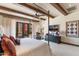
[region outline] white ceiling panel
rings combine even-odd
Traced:
[[[54,7],[48,3],[38,3],[36,4],[43,8],[47,11],[49,10],[51,15],[55,16],[59,16],[63,14],[60,12]]]
[[[17,13],[12,12],[0,9],[0,12],[6,14],[17,16],[26,18],[31,19],[38,20],[38,19],[28,16]]]
[[[21,5],[14,3],[0,3],[0,7],[1,6],[13,9],[21,12],[28,13],[32,15],[34,15],[36,11],[34,11],[29,8],[27,8]]]
[[[49,3],[34,3],[36,4],[31,3],[33,4],[29,3],[30,5],[39,9],[45,12],[47,12],[49,10],[50,11],[50,15],[55,16],[55,17],[63,15],[62,13]],[[37,14],[35,13],[37,12],[27,7],[25,7],[19,4],[15,3],[0,3],[0,6],[6,7],[11,9],[15,10],[26,13],[33,15]],[[66,3],[68,4],[64,3],[63,2],[62,6],[63,4],[66,9],[71,7],[75,5],[77,5],[77,10],[79,10],[79,4],[72,4]],[[19,14],[21,15],[17,14],[16,15],[18,15],[24,17],[26,17],[26,15]],[[8,11],[7,13],[9,13]],[[39,14],[41,14],[40,12]],[[28,17],[30,17],[29,15]],[[1,11],[0,10],[0,12],[1,12]],[[44,16],[43,15],[43,17],[44,17]],[[32,17],[31,16],[31,18],[32,18]],[[14,14],[14,15],[15,15],[15,14]]]

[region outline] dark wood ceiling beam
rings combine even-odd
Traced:
[[[1,6],[0,5],[0,9],[1,9],[13,12],[21,14],[32,17],[39,19],[39,18],[33,15],[26,13],[15,10],[13,10],[13,9]]]
[[[24,3],[17,3],[23,6],[27,7],[31,9],[44,14],[51,17],[52,18],[54,18],[54,16],[50,15],[48,15],[48,13],[36,8],[37,7],[34,7],[28,4]]]
[[[0,12],[0,15],[7,16],[8,17],[17,19],[18,17],[21,21],[22,19],[35,22],[40,22],[37,20],[31,19],[23,17],[21,17],[14,15],[4,13]]]
[[[64,15],[68,15],[68,13],[66,9],[62,7],[59,3],[49,3],[58,10]]]

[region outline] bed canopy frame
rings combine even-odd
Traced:
[[[49,23],[50,15],[49,17],[50,11],[48,9],[48,45],[50,45],[49,42],[50,44],[49,39],[49,27],[50,21]]]

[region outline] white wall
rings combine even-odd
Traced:
[[[2,20],[3,18],[0,14],[0,25],[2,25]]]
[[[74,12],[76,13],[72,13],[66,16],[63,16],[63,15],[50,20],[50,24],[55,25],[55,24],[59,24],[60,26],[60,32],[63,32],[62,41],[69,43],[75,44],[79,45],[79,38],[69,37],[67,37],[65,36],[66,32],[66,22],[68,21],[72,21],[79,20],[79,12]]]
[[[15,37],[16,37],[16,22],[19,22],[28,23],[30,22],[25,20],[19,19],[11,19],[11,35]]]
[[[37,31],[38,33],[40,29],[40,25],[39,22],[32,22],[32,37],[35,37]]]
[[[16,22],[19,22],[30,23],[32,24],[32,35],[30,35],[30,36],[32,39],[35,34],[36,36],[36,32],[39,32],[39,27],[40,29],[39,22],[30,22],[26,20],[24,21],[25,20],[20,20],[12,19],[11,23],[12,22],[11,28],[12,26],[11,30],[11,34],[15,37],[16,37]]]
[[[41,21],[40,25],[41,23],[41,28],[45,29],[43,30],[44,34],[45,37],[46,33],[48,33],[48,18],[46,16],[46,20]]]
[[[4,33],[8,35],[10,35],[11,31],[10,29],[11,25],[10,26],[11,23],[10,18],[6,18],[8,17],[4,18],[4,17],[0,15],[0,26],[2,26],[4,30]],[[4,20],[5,20],[5,21],[4,22]]]
[[[62,41],[70,43],[77,44],[79,45],[79,38],[67,37],[65,36],[66,28],[66,22],[69,21],[79,20],[79,12],[75,12],[75,13],[70,14],[66,16],[63,16],[63,15],[55,18],[53,19],[50,18],[50,25],[51,25],[59,24],[60,26],[60,32],[64,32],[62,37]],[[29,21],[25,21],[18,19],[14,19],[6,17],[4,17],[0,15],[0,25],[2,25],[3,26],[5,30],[4,30],[6,34],[10,35],[14,35],[12,36],[16,37],[16,22],[26,22],[26,23]],[[48,21],[46,17],[46,21],[42,21],[37,23],[38,22],[32,22],[32,36],[37,34],[36,33],[36,32],[40,32],[40,28],[44,28],[44,36],[47,32],[48,34]]]
[[[15,19],[7,17],[0,15],[0,25],[3,26],[4,30],[4,33],[8,35],[12,35],[12,36],[16,37],[16,22],[19,22],[30,23],[30,21],[26,20],[22,19],[24,20],[20,19]],[[39,22],[31,22],[32,25],[32,35],[30,37],[34,36],[35,34],[36,36],[36,32],[39,32],[39,27],[40,29]]]

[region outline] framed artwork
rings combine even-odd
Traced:
[[[68,21],[70,22],[66,22],[66,36],[73,37],[79,37],[79,21]]]

